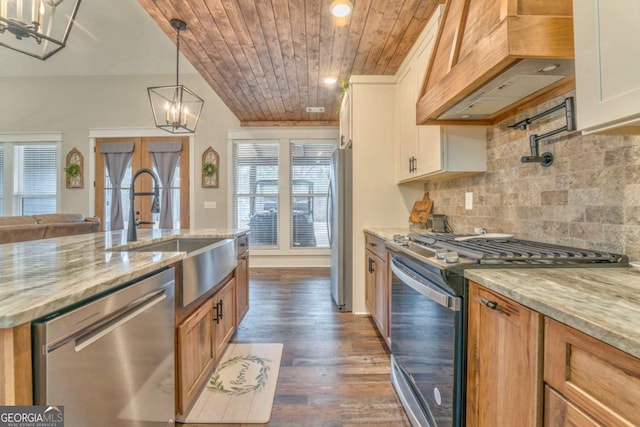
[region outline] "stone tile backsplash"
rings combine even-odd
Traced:
[[[549,151],[554,154],[554,164],[546,168],[537,163],[524,164],[519,161],[521,157],[530,153],[529,134],[541,134],[565,125],[564,109],[533,123],[524,131],[507,128],[510,124],[543,111],[563,101],[564,95],[487,129],[487,146],[488,168],[486,173],[448,180],[425,183],[425,187],[434,203],[434,213],[445,214],[456,233],[472,233],[475,227],[483,227],[489,232],[509,233],[521,238],[593,249],[600,249],[626,254],[633,260],[640,260],[640,136],[582,135],[578,132],[560,134],[539,142],[539,153]],[[473,192],[473,210],[464,210],[465,192]]]

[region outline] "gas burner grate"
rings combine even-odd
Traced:
[[[461,255],[475,260],[481,263],[544,263],[550,264],[575,263],[617,263],[626,262],[625,256],[612,253],[525,240],[513,239],[513,238],[499,241],[479,238],[465,241],[455,241],[456,237],[461,237],[460,235],[448,234],[431,234],[427,235],[411,234],[410,239],[423,245],[455,251]]]

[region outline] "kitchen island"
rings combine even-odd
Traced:
[[[177,263],[186,257],[185,252],[130,252],[125,250],[177,237],[237,238],[246,234],[248,230],[234,229],[204,229],[200,230],[139,230],[138,241],[127,243],[126,230],[81,235],[34,241],[0,245],[0,405],[28,405],[32,403],[31,342],[30,322],[40,317],[90,299],[111,290],[115,290],[138,278]]]

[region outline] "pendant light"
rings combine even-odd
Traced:
[[[193,133],[195,131],[204,102],[200,97],[183,85],[179,85],[179,63],[180,41],[180,31],[186,30],[187,26],[184,21],[177,19],[171,19],[170,24],[177,31],[176,42],[177,49],[176,60],[176,86],[168,86],[148,87],[148,94],[156,126],[157,127],[173,134],[188,133]]]
[[[75,19],[80,2],[80,0],[0,0],[0,45],[36,58],[44,60],[65,47],[67,39]]]

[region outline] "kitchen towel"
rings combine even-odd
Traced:
[[[275,394],[283,348],[283,344],[230,344],[204,389],[198,397],[192,408],[186,416],[176,418],[179,422],[192,424],[229,423],[239,424],[246,423],[255,423],[260,424],[269,422]]]

